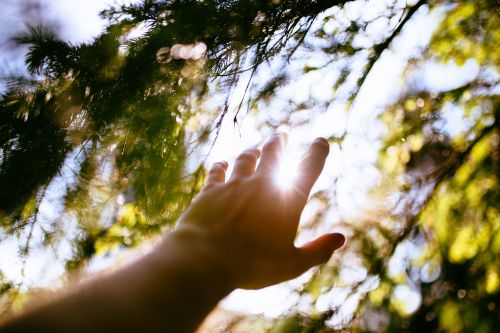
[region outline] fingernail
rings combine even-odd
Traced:
[[[339,233],[335,233],[334,236],[335,242],[335,246],[334,251],[337,250],[342,247],[345,243],[346,239],[344,235]]]
[[[319,137],[315,139],[315,141],[320,142],[327,144],[329,144],[328,140],[323,137]]]

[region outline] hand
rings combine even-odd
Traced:
[[[209,171],[206,184],[196,199],[181,218],[177,233],[183,235],[204,252],[211,253],[213,258],[225,269],[235,287],[251,289],[260,288],[284,281],[299,275],[313,266],[323,263],[328,260],[334,250],[342,246],[344,242],[344,236],[338,233],[326,234],[299,248],[295,247],[294,243],[301,213],[306,203],[311,188],[322,171],[329,149],[328,142],[322,138],[316,139],[310,147],[299,168],[299,175],[291,189],[286,190],[278,188],[273,181],[273,175],[278,165],[280,157],[284,152],[286,143],[286,134],[278,133],[268,140],[261,152],[257,149],[249,149],[240,154],[235,163],[231,177],[226,182],[226,172],[228,164],[224,162],[215,163]]]
[[[259,165],[256,169],[260,151],[256,149],[247,150],[237,158],[231,178],[226,182],[227,163],[216,163],[209,171],[206,185],[182,218],[177,230],[167,235],[156,249],[136,262],[112,273],[90,281],[50,302],[28,311],[0,325],[0,332],[93,332],[98,326],[102,331],[123,332],[163,332],[166,327],[173,332],[193,332],[219,300],[236,288],[260,288],[283,281],[296,276],[313,266],[324,262],[344,243],[344,237],[337,233],[324,235],[300,248],[293,246],[301,212],[305,205],[312,186],[321,172],[329,150],[328,142],[320,137],[313,142],[301,164],[298,178],[291,190],[283,190],[275,186],[272,179],[285,145],[285,134],[276,134],[264,145]]]

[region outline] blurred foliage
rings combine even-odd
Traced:
[[[277,319],[229,314],[212,327],[213,331],[236,332],[328,332],[346,329],[362,332],[430,331],[435,332],[492,332],[499,321],[500,262],[499,167],[500,126],[499,70],[500,20],[498,2],[492,0],[468,1],[384,1],[379,15],[361,15],[362,9],[376,1],[246,1],[144,1],[138,4],[111,7],[101,13],[109,22],[106,30],[91,43],[72,45],[59,38],[56,31],[40,26],[31,26],[14,41],[29,48],[25,61],[31,75],[8,77],[8,89],[0,98],[0,218],[2,239],[17,238],[20,261],[34,249],[33,235],[42,236],[42,246],[59,253],[64,246],[71,248],[71,256],[63,258],[69,271],[78,269],[95,256],[102,256],[117,249],[134,246],[173,224],[202,184],[204,178],[203,157],[192,152],[214,142],[230,107],[230,97],[237,86],[243,84],[245,94],[235,108],[235,124],[241,108],[258,117],[265,114],[262,126],[298,128],[339,99],[350,109],[374,65],[418,13],[440,11],[440,22],[425,50],[407,61],[404,90],[378,117],[386,127],[377,163],[382,182],[371,191],[375,202],[381,202],[365,219],[341,224],[351,240],[342,257],[313,272],[309,280],[292,292],[299,300],[287,315]],[[317,74],[331,77],[333,97],[297,101],[280,93],[299,78]],[[478,68],[476,77],[446,89],[433,88],[422,79],[426,66],[456,66],[456,72],[471,62]],[[310,204],[317,208],[303,230],[318,228],[328,212],[335,209],[335,193],[316,192]],[[1,306],[9,307],[21,286],[0,276]],[[347,134],[338,132],[329,139],[341,149]],[[44,205],[52,205],[50,217],[40,213]],[[343,311],[343,303],[355,304],[353,311]],[[267,114],[279,99],[280,110]],[[372,32],[376,25],[385,27],[378,34]],[[214,107],[213,97],[224,96]],[[265,64],[274,66],[270,74]]]
[[[438,91],[420,84],[409,84],[397,102],[380,116],[387,125],[387,133],[380,157],[381,168],[387,172],[402,189],[392,217],[402,225],[403,229],[398,236],[398,243],[405,238],[417,248],[419,255],[408,256],[405,271],[401,276],[393,280],[394,285],[405,285],[420,295],[420,306],[406,315],[403,304],[399,309],[395,303],[394,313],[384,311],[381,306],[397,287],[385,289],[385,296],[373,302],[372,293],[379,293],[380,287],[370,293],[369,308],[379,316],[384,316],[387,331],[400,331],[402,327],[409,331],[493,332],[500,319],[500,311],[498,307],[500,262],[499,251],[500,230],[499,215],[499,133],[500,99],[498,93],[500,60],[495,49],[500,41],[500,18],[496,1],[462,1],[450,4],[423,57],[410,62],[407,77],[429,62],[451,62],[460,67],[468,61],[474,61],[479,68],[476,76],[470,81],[450,89]],[[458,113],[458,120],[453,116]]]

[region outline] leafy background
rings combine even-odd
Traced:
[[[2,47],[12,55],[25,54],[25,67],[3,66],[0,106],[0,214],[2,250],[0,300],[3,312],[19,308],[37,289],[51,284],[40,275],[30,274],[36,265],[65,274],[62,281],[77,273],[108,265],[125,249],[151,242],[170,229],[203,183],[206,163],[235,153],[243,146],[256,143],[276,128],[292,133],[290,153],[297,155],[314,136],[325,135],[332,143],[332,156],[304,215],[298,242],[330,229],[343,230],[350,240],[340,256],[334,256],[328,264],[266,294],[284,290],[286,297],[278,314],[252,314],[236,311],[230,300],[209,319],[205,331],[258,332],[326,332],[346,329],[372,332],[387,331],[492,332],[500,317],[497,302],[500,284],[500,225],[498,212],[499,104],[499,9],[497,1],[303,1],[299,0],[255,1],[145,1],[108,7],[100,13],[107,22],[103,31],[84,43],[65,38],[61,27],[47,16],[43,2],[7,2],[5,6],[23,15],[28,26],[11,32],[14,37]],[[12,261],[18,270],[12,274]]]

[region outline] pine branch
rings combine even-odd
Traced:
[[[356,98],[361,88],[376,62],[378,61],[384,51],[390,46],[393,41],[401,32],[404,27],[408,22],[414,15],[423,5],[427,3],[427,0],[419,0],[416,4],[412,6],[404,17],[388,38],[386,38],[383,42],[378,44],[373,47],[373,53],[365,66],[365,69],[362,75],[357,82],[357,87],[349,99],[352,104]]]

